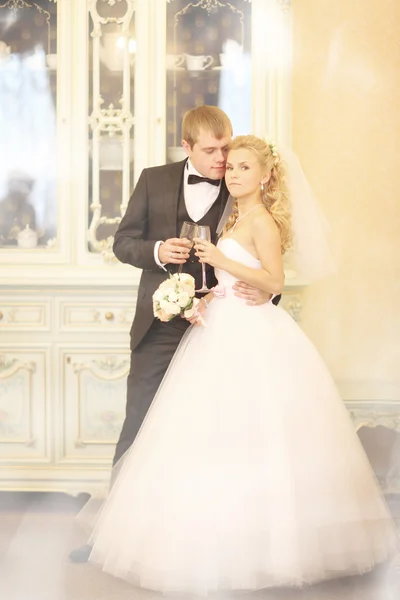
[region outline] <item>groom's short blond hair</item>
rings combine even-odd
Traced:
[[[209,132],[217,139],[221,139],[226,136],[233,136],[233,130],[231,122],[229,118],[223,110],[215,106],[203,105],[186,112],[183,118],[182,125],[182,139],[186,141],[191,148],[197,142],[200,130]]]

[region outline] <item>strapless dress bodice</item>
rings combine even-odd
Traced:
[[[257,259],[234,239],[229,237],[219,240],[217,247],[229,258],[251,268],[257,269],[261,269],[261,262]],[[223,287],[227,297],[235,295],[232,289],[238,278],[233,276],[224,270],[216,268],[215,273],[219,285]]]

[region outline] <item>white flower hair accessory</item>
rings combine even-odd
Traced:
[[[274,141],[267,137],[266,136],[265,141],[269,147],[272,155],[275,159],[274,163],[275,165],[278,164],[279,160],[279,156],[276,144]]]

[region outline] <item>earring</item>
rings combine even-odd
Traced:
[[[262,195],[264,192],[264,183],[262,180],[260,184],[261,191]]]

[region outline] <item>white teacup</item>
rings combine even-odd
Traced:
[[[46,62],[47,66],[51,69],[56,69],[57,67],[57,54],[47,54],[46,57]]]
[[[38,236],[37,232],[33,230],[27,224],[25,229],[21,230],[18,235],[17,241],[20,248],[29,249],[36,247],[38,242]]]
[[[167,54],[166,57],[166,68],[168,69],[172,69],[177,68],[182,66],[185,60],[185,56],[182,54],[174,55],[176,54]]]
[[[195,55],[185,54],[186,60],[186,66],[189,71],[200,70],[204,70],[208,68],[215,61],[211,55]]]

